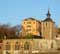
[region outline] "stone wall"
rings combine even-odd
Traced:
[[[41,39],[6,39],[8,40],[3,40],[3,54],[4,54],[8,51],[10,54],[14,53],[12,54],[19,54],[24,52],[25,54],[25,52],[28,53],[29,52],[30,54],[30,52],[34,53],[38,53],[44,51],[55,51],[57,48],[57,44],[55,40],[51,40]],[[6,50],[6,43],[10,44],[10,49],[8,50]],[[18,45],[20,46],[18,50],[15,50],[15,46],[16,44],[20,44]],[[25,46],[26,44],[26,48]]]

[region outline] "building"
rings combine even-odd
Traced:
[[[60,29],[56,28],[55,23],[51,18],[50,15],[51,15],[48,9],[47,18],[45,20],[41,21],[35,19],[31,17],[27,19],[24,19],[22,22],[22,30],[20,34],[21,34],[20,39],[6,39],[6,37],[3,41],[2,50],[3,50],[3,54],[29,54],[30,53],[31,54],[43,52],[48,52],[46,51],[50,52],[48,51],[54,51],[55,53],[60,46],[60,38],[59,40],[60,36]],[[32,36],[30,39],[26,39],[26,37],[24,40],[24,36],[25,37],[30,34]],[[36,40],[35,38],[31,38],[34,37],[36,37]],[[39,37],[43,36],[42,37],[42,38]],[[37,37],[38,37],[38,38],[37,39]],[[2,52],[2,51],[1,50],[1,52]]]
[[[30,54],[34,53],[38,53],[46,51],[57,51],[56,48],[57,50],[57,45],[55,40],[51,40],[41,39],[11,39],[13,40],[9,39],[5,39],[7,40],[3,40],[3,54],[25,54],[32,53]]]
[[[49,9],[47,15],[47,16],[45,20],[39,21],[33,18],[24,19],[22,22],[22,32],[23,36],[27,36],[25,35],[30,34],[37,36],[38,38],[38,36],[42,36],[44,40],[45,39],[52,39],[53,38],[57,35],[56,31],[55,22],[52,20],[50,16],[51,16]]]
[[[41,30],[43,38],[47,39],[51,39],[55,37],[53,36],[56,36],[56,31],[55,33],[56,28],[55,27],[55,22],[51,19],[50,15],[51,16],[49,9],[47,15],[46,19],[41,22]]]
[[[29,19],[24,19],[22,23],[22,34],[25,34],[22,36],[27,36],[25,35],[30,34],[40,36],[41,26],[41,22],[33,18],[27,18]]]

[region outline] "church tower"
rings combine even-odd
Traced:
[[[43,38],[48,39],[52,39],[54,35],[54,32],[55,28],[54,30],[55,26],[54,24],[55,24],[53,20],[52,20],[50,16],[51,16],[49,9],[48,12],[46,15],[47,15],[46,19],[42,21],[42,26],[41,27],[42,29],[41,30]]]

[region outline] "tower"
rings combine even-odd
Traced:
[[[48,13],[45,15],[47,15],[46,19],[42,21],[42,26],[41,27],[42,29],[41,30],[43,38],[48,39],[52,39],[54,35],[54,29],[55,31],[54,27],[55,29],[54,24],[55,24],[53,20],[51,19],[51,15],[49,10],[48,8]]]

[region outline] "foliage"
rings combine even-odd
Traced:
[[[13,27],[9,26],[11,25],[7,25],[3,24],[5,25],[0,25],[0,39],[4,39],[4,37],[5,35],[7,39],[11,39],[18,38],[19,32],[20,31],[18,27],[18,25]],[[18,34],[15,33],[18,32]]]
[[[25,37],[25,39],[32,39],[33,38],[32,34],[27,34]]]

